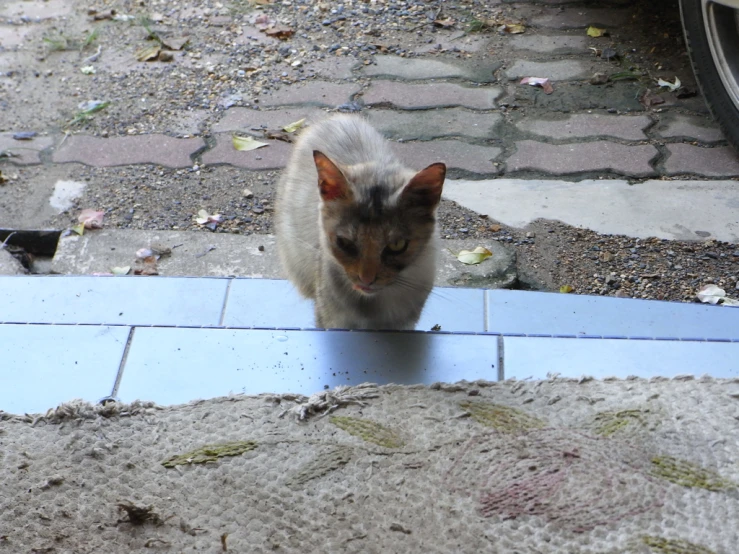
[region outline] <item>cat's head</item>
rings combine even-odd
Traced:
[[[374,164],[346,167],[343,172],[324,154],[314,150],[314,158],[318,174],[323,232],[331,254],[344,270],[353,289],[365,295],[371,295],[393,284],[413,288],[414,283],[405,282],[398,275],[416,260],[431,244],[435,230],[435,213],[441,197],[446,168],[442,163],[432,164],[409,178],[408,171],[400,167],[379,167]]]

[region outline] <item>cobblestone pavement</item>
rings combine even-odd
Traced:
[[[309,122],[338,109],[359,111],[397,144],[396,151],[409,165],[418,167],[441,160],[448,164],[450,177],[476,180],[499,177],[527,179],[626,179],[635,184],[651,179],[738,179],[739,158],[708,115],[690,69],[675,1],[663,0],[647,4],[632,1],[582,2],[551,1],[423,2],[383,0],[333,2],[258,0],[193,1],[175,5],[153,0],[86,3],[79,0],[30,0],[5,3],[0,12],[0,168],[7,180],[0,188],[0,228],[66,227],[85,206],[105,209],[108,225],[166,230],[196,228],[191,216],[200,208],[231,214],[221,232],[271,232],[270,208],[276,171],[284,166],[291,148],[287,142],[266,138],[264,133],[304,118]],[[84,181],[83,190],[53,210],[48,204],[60,180]],[[269,145],[249,152],[236,151],[231,143],[234,132],[250,134]],[[172,61],[136,61],[137,51],[159,41]],[[111,105],[72,124],[80,101],[108,101]],[[259,30],[260,15],[290,29],[283,41]],[[549,77],[554,92],[519,83],[524,77]],[[683,86],[674,93],[656,85],[657,77],[672,82],[678,76]],[[586,31],[591,25],[608,31],[605,37],[589,37]],[[257,196],[245,203],[241,193],[246,184]],[[19,131],[36,131],[33,140],[16,140]],[[179,38],[188,41],[181,50],[165,48]],[[517,22],[526,26],[522,34],[506,33]]]
[[[229,18],[235,3],[213,3],[185,14],[177,10],[155,16],[160,27],[181,29],[185,23],[227,34],[235,43],[252,41],[278,54],[277,69],[287,68],[250,98],[238,94],[238,85],[222,97],[176,114],[182,124],[128,113],[129,127],[95,134],[96,125],[64,127],[62,107],[95,96],[98,76],[80,75],[80,54],[63,51],[38,55],[38,39],[48,46],[54,31],[74,20],[82,27],[95,25],[84,3],[67,0],[33,0],[6,4],[0,29],[4,121],[0,142],[0,151],[17,155],[8,160],[14,165],[77,163],[100,167],[152,164],[173,168],[225,164],[252,170],[283,168],[290,147],[278,141],[268,141],[269,147],[248,153],[234,151],[230,135],[236,131],[261,135],[259,127],[277,128],[301,118],[314,119],[342,105],[360,107],[374,125],[398,143],[401,156],[417,166],[444,156],[456,176],[569,177],[691,177],[730,178],[739,176],[739,158],[710,119],[696,89],[680,37],[656,35],[651,51],[630,53],[630,42],[641,41],[639,48],[649,48],[650,36],[637,36],[650,27],[635,2],[612,2],[610,7],[593,8],[586,2],[485,2],[489,5],[505,4],[499,20],[525,21],[525,33],[510,35],[491,30],[469,34],[470,18],[440,3],[458,22],[450,31],[427,25],[407,36],[400,55],[385,54],[384,35],[365,37],[372,49],[354,57],[345,54],[345,47],[326,49],[326,31],[278,41],[243,23],[273,6]],[[201,44],[191,40],[189,50],[176,51],[173,62],[137,62],[127,44],[105,43],[100,56],[87,64],[110,78],[134,81],[141,73],[157,74],[166,80],[188,63],[209,73],[212,79],[230,79],[226,52],[209,52],[206,33]],[[57,88],[55,79],[81,86],[58,88],[60,98],[33,107],[37,112],[52,112],[47,126],[39,128],[31,110],[24,121],[13,108],[28,103],[27,89]],[[663,35],[679,30],[674,2],[660,1]],[[676,72],[684,86],[677,93],[657,92],[652,76],[672,81]],[[525,76],[549,77],[554,86],[553,94],[518,82]],[[12,136],[23,129],[37,131],[40,137],[21,145]],[[590,38],[585,31],[592,24],[608,29],[609,37]],[[312,45],[321,55],[303,65],[300,51]],[[149,15],[165,6],[144,1],[136,12]],[[612,81],[602,85],[589,84],[595,72],[612,76]],[[110,58],[128,56],[128,63],[116,69]],[[628,72],[644,73],[639,79],[618,79]],[[311,9],[321,5],[315,2],[301,2]],[[138,92],[133,84],[122,91]],[[120,104],[120,97],[103,99]],[[382,8],[382,1],[368,3]],[[230,92],[237,99],[223,99]]]

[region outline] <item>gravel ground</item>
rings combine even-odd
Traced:
[[[739,245],[709,240],[702,242],[669,241],[658,239],[638,239],[622,236],[602,235],[554,221],[539,220],[524,229],[510,228],[444,199],[439,209],[439,225],[442,238],[465,239],[482,244],[493,239],[516,248],[522,287],[556,291],[562,286],[572,286],[574,293],[695,302],[695,293],[705,284],[714,283],[725,289],[730,296],[739,298]],[[273,232],[272,204],[278,171],[251,173],[228,167],[207,167],[200,170],[166,170],[144,167],[96,169],[79,166],[68,175],[73,180],[107,182],[106,188],[90,189],[68,213],[75,214],[82,208],[92,204],[106,208],[106,227],[138,229],[189,230],[209,233],[194,222],[194,216],[200,209],[225,215],[225,220],[215,232],[247,234]],[[55,220],[58,227],[67,227],[75,221],[64,213]],[[245,189],[254,196],[246,197]]]

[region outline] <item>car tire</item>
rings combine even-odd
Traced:
[[[707,105],[730,143],[739,151],[739,0],[680,0],[680,9],[685,38],[693,69]]]

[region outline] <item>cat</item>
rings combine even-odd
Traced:
[[[362,117],[355,115],[337,115],[310,126],[301,134],[278,184],[275,212],[278,251],[284,270],[302,296],[314,299],[316,325],[322,328],[407,330],[415,327],[435,279],[437,244],[436,215],[446,173],[446,165],[435,163],[418,172],[408,169],[394,155],[388,142]]]

